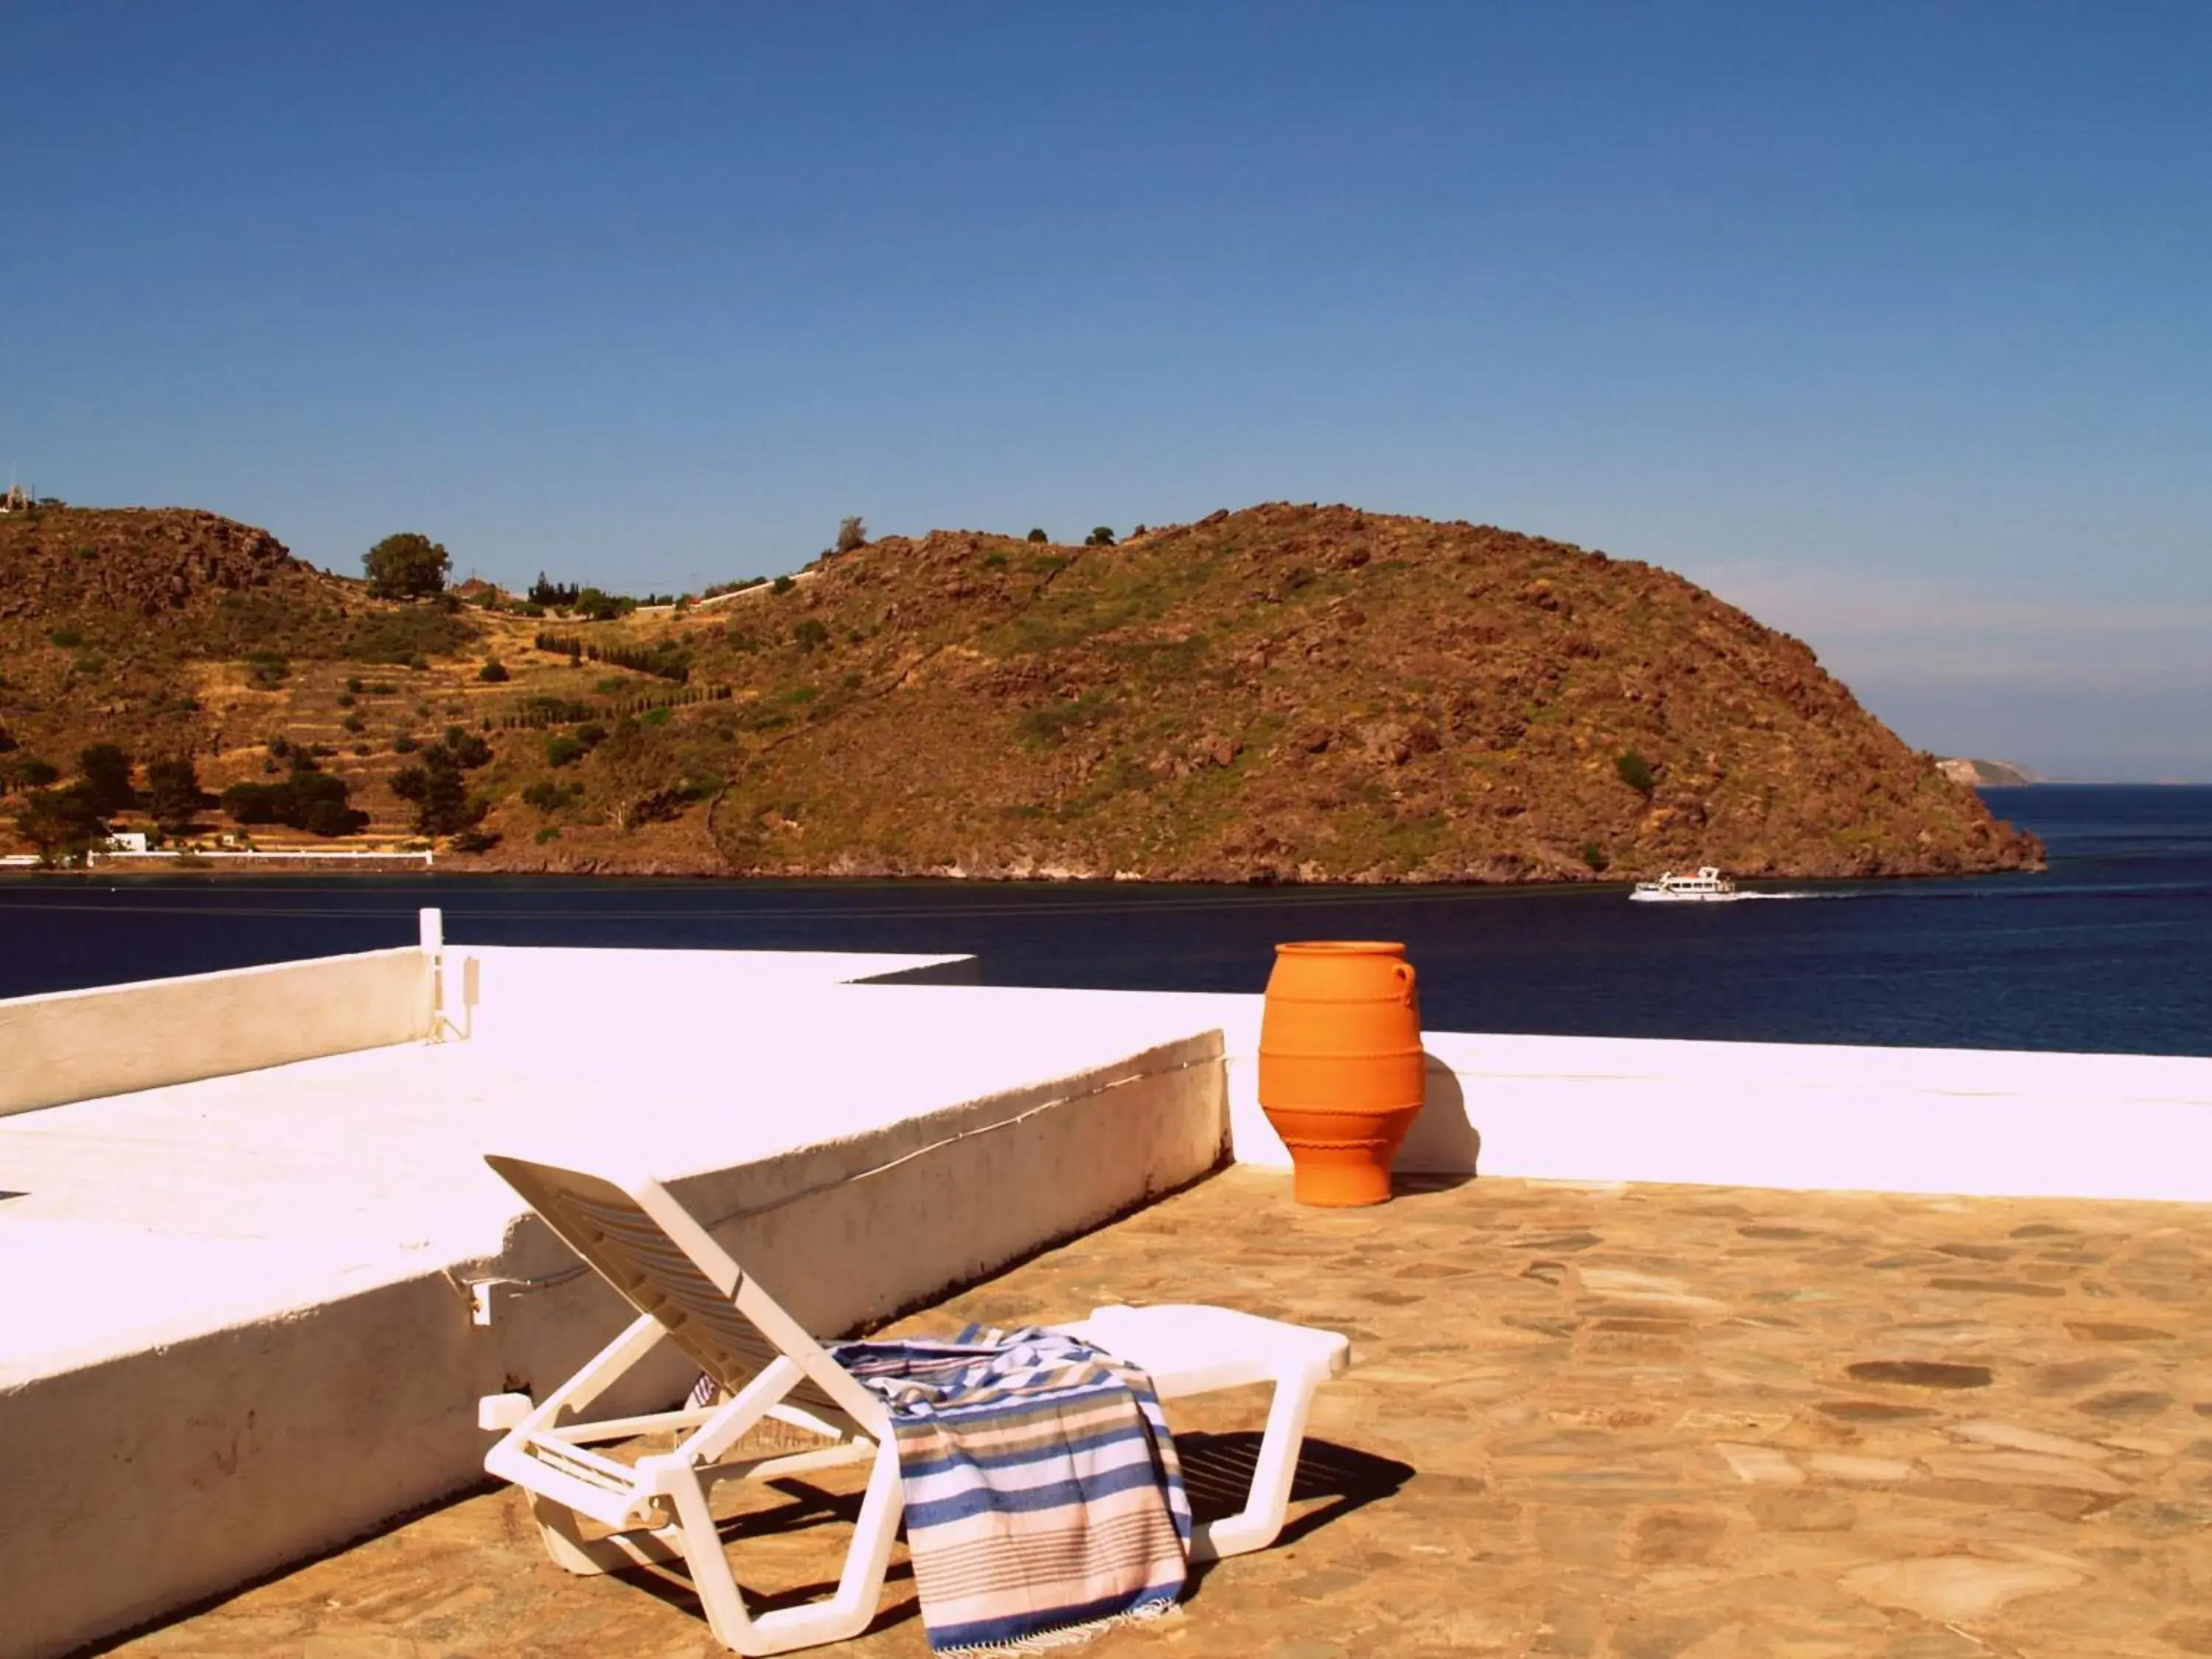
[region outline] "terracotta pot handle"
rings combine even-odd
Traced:
[[[1415,1000],[1416,972],[1411,963],[1400,962],[1393,964],[1392,970],[1399,983],[1399,994],[1401,1001],[1410,1007]]]

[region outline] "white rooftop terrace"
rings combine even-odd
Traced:
[[[1,1489],[50,1496],[0,1508],[0,1603],[10,1608],[9,1652],[60,1653],[339,1542],[478,1478],[475,1399],[562,1376],[612,1331],[615,1307],[481,1163],[485,1152],[514,1152],[662,1177],[801,1318],[827,1334],[878,1322],[1200,1177],[1223,1160],[1286,1162],[1253,1099],[1260,998],[854,982],[951,957],[453,947],[434,947],[1,1003],[0,1182]],[[1400,1167],[1554,1179],[2212,1200],[2212,1060],[1430,1034],[1430,1101]],[[689,1380],[672,1370],[646,1387],[673,1394]]]

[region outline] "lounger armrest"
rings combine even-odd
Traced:
[[[1317,1382],[1342,1373],[1350,1363],[1350,1341],[1342,1334],[1222,1308],[1194,1304],[1145,1307],[1109,1306],[1096,1309],[1088,1319],[1055,1328],[1089,1342],[1150,1372],[1164,1396],[1300,1377]]]
[[[495,1446],[484,1462],[487,1472],[535,1494],[541,1495],[612,1528],[620,1529],[659,1522],[653,1498],[634,1488],[621,1490],[580,1479],[535,1456],[511,1438]]]

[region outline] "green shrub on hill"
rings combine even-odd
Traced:
[[[368,825],[368,814],[351,806],[349,786],[343,780],[314,769],[311,761],[299,766],[289,778],[276,784],[235,783],[223,790],[219,800],[223,811],[241,826],[265,823],[281,824],[326,838],[355,834]]]
[[[484,803],[469,799],[460,761],[443,743],[428,745],[421,751],[421,762],[396,774],[391,781],[394,793],[415,805],[415,827],[419,834],[430,836],[455,835],[480,821],[486,809]]]
[[[349,661],[412,667],[429,653],[449,656],[461,651],[480,636],[479,630],[464,617],[428,607],[368,613],[354,620],[333,653]]]
[[[88,798],[102,817],[125,811],[137,805],[137,793],[132,784],[133,760],[125,750],[110,742],[88,745],[79,753],[78,770]]]
[[[145,794],[146,807],[164,835],[176,836],[190,833],[199,811],[216,804],[215,798],[202,790],[192,760],[186,756],[156,758],[147,766],[148,786]]]
[[[580,782],[560,784],[546,779],[540,779],[526,787],[520,793],[520,800],[543,815],[549,816],[569,807],[580,799],[584,793],[584,786]]]
[[[573,724],[587,719],[596,711],[593,705],[581,701],[550,696],[538,696],[526,699],[500,722],[505,727],[536,728]]]
[[[38,789],[30,793],[14,817],[16,829],[46,861],[77,860],[107,838],[107,825],[89,791],[81,783],[60,789]]]
[[[1075,698],[1058,700],[1026,711],[1015,721],[1018,735],[1034,746],[1054,747],[1066,741],[1070,733],[1097,721],[1111,712],[1115,698],[1111,691],[1103,689],[1090,690]]]
[[[683,684],[690,680],[692,657],[689,649],[672,640],[664,640],[648,646],[631,647],[586,641],[578,636],[541,632],[534,637],[534,648],[554,655],[567,654],[574,665],[586,659]],[[617,693],[625,689],[623,681],[617,678],[599,681],[596,690],[601,694]]]
[[[449,725],[442,734],[441,745],[464,769],[475,769],[489,763],[492,757],[492,751],[483,738],[457,726]]]
[[[610,622],[637,610],[637,601],[625,597],[609,594],[595,587],[587,586],[577,596],[573,608],[587,622]]]

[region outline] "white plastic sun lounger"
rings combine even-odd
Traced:
[[[493,1156],[487,1160],[571,1248],[639,1310],[639,1317],[574,1376],[538,1404],[524,1395],[488,1395],[479,1405],[482,1426],[507,1431],[485,1458],[487,1471],[526,1489],[552,1558],[572,1571],[590,1575],[636,1564],[685,1565],[716,1638],[741,1655],[763,1656],[851,1638],[863,1630],[876,1612],[903,1504],[895,1443],[884,1403],[847,1374],[656,1181],[627,1184],[520,1159]],[[1342,1335],[1209,1306],[1108,1307],[1062,1328],[1151,1373],[1162,1400],[1264,1382],[1274,1389],[1248,1500],[1237,1515],[1195,1528],[1191,1558],[1198,1562],[1264,1547],[1280,1532],[1314,1389],[1348,1364],[1349,1344]],[[749,1614],[708,1504],[713,1483],[732,1479],[767,1480],[857,1462],[872,1463],[853,1541],[835,1593],[810,1604]],[[569,1421],[665,1340],[720,1386],[722,1404],[621,1418]],[[740,1439],[770,1421],[820,1437],[805,1450],[732,1453]],[[671,1430],[678,1437],[673,1449],[625,1463],[590,1449],[594,1444]],[[611,1531],[587,1540],[580,1517]]]

